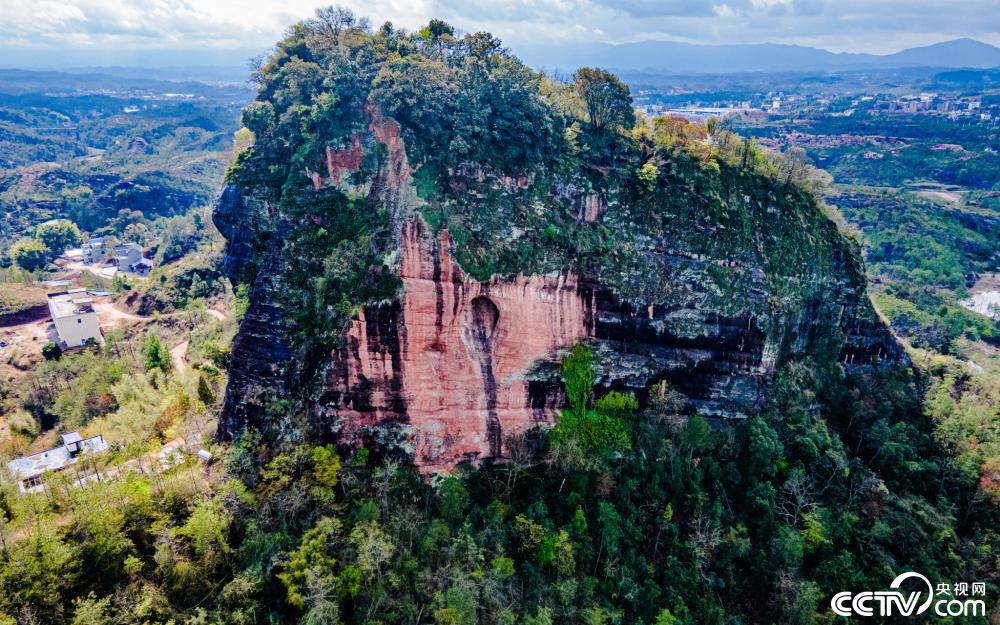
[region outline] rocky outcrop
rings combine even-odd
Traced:
[[[601,386],[642,393],[653,384],[665,380],[687,398],[691,409],[710,416],[741,418],[765,407],[771,378],[780,359],[801,356],[816,348],[822,324],[833,313],[842,325],[841,361],[848,365],[902,357],[893,339],[877,321],[865,321],[867,300],[814,301],[799,311],[794,318],[765,330],[753,316],[735,317],[693,307],[624,305],[610,289],[571,274],[496,277],[484,282],[473,280],[454,261],[447,229],[433,235],[419,216],[406,221],[403,231],[400,273],[404,287],[401,302],[364,307],[351,325],[346,346],[332,354],[324,391],[315,408],[316,426],[333,438],[352,445],[395,449],[426,470],[447,468],[461,461],[505,457],[507,436],[521,434],[538,424],[550,424],[563,401],[558,363],[564,350],[585,339],[595,347]],[[692,259],[677,255],[672,261],[689,264]]]
[[[505,458],[509,437],[552,422],[563,403],[560,362],[565,350],[582,340],[593,345],[599,387],[643,393],[664,380],[685,397],[688,410],[718,418],[743,418],[767,408],[775,372],[788,360],[810,358],[855,367],[906,359],[866,298],[862,267],[846,243],[833,245],[821,271],[811,265],[787,269],[753,259],[774,258],[775,233],[759,227],[742,249],[712,256],[665,237],[636,236],[630,256],[639,263],[614,274],[614,265],[582,275],[570,269],[542,275],[527,272],[475,280],[456,261],[455,244],[447,228],[432,229],[424,219],[398,124],[369,109],[367,130],[324,150],[304,178],[313,188],[336,187],[389,215],[391,248],[385,256],[402,283],[397,297],[360,306],[338,347],[309,366],[320,373],[296,394],[314,437],[399,455],[426,471],[446,469],[459,462]],[[283,284],[285,224],[263,205],[228,187],[216,208],[215,219],[229,243],[226,265],[231,275],[255,276],[250,307],[235,340],[220,437],[232,440],[250,426],[272,431],[287,426],[287,415],[278,421],[268,407],[288,399],[297,358],[287,339],[281,294],[295,285]],[[607,195],[555,184],[551,191],[577,223],[602,222],[612,210]],[[531,179],[496,178],[495,190],[508,193],[531,187]],[[382,164],[366,178],[351,173],[377,148]],[[451,174],[483,182],[490,176],[478,170]],[[780,209],[770,204],[757,210],[771,217]],[[708,225],[704,236],[713,237],[719,228]],[[622,279],[636,283],[625,289]]]
[[[282,399],[286,385],[286,370],[292,354],[287,337],[281,302],[284,232],[284,225],[273,225],[265,204],[247,197],[236,187],[226,186],[216,204],[212,219],[228,242],[223,268],[233,281],[251,282],[250,302],[231,347],[229,376],[222,414],[219,424],[219,436],[228,440],[236,439],[249,426],[259,426],[264,422],[268,407],[272,402]]]
[[[259,259],[265,251],[273,228],[273,212],[264,202],[247,196],[239,187],[226,184],[216,202],[213,213],[213,223],[226,240],[226,253],[223,259],[222,271],[236,283],[252,281],[257,272]]]

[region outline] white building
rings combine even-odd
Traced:
[[[83,263],[92,264],[101,261],[107,254],[107,249],[103,237],[93,237],[83,244],[81,248]]]
[[[62,435],[62,445],[57,447],[8,462],[7,466],[12,476],[17,480],[19,492],[40,492],[44,489],[43,480],[45,473],[61,471],[77,463],[86,455],[99,453],[108,450],[108,445],[101,435],[83,439],[76,431]],[[78,483],[94,477],[90,470],[82,473],[76,481]]]
[[[142,247],[136,243],[129,242],[120,244],[115,246],[113,263],[117,266],[119,270],[130,274],[142,276],[147,276],[152,268],[152,262],[143,257]]]
[[[48,306],[60,340],[67,346],[80,346],[86,344],[88,339],[100,340],[101,332],[97,314],[93,306],[93,300],[89,297],[84,288],[57,292],[48,294]]]
[[[143,277],[147,277],[153,268],[153,263],[148,259],[142,258],[126,268],[127,273],[137,275]]]
[[[113,263],[122,270],[126,269],[131,265],[139,261],[142,257],[142,249],[138,244],[129,242],[130,243],[122,243],[115,246]]]

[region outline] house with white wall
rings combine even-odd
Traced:
[[[57,292],[48,294],[48,304],[51,316],[61,342],[70,347],[85,345],[89,338],[100,342],[101,332],[97,314],[93,306],[93,300],[83,288]]]
[[[84,243],[81,248],[83,262],[90,264],[96,263],[104,259],[107,254],[106,240],[102,237],[93,237]]]
[[[109,445],[101,435],[84,439],[76,432],[70,432],[61,436],[62,445],[8,462],[7,466],[11,476],[17,481],[19,493],[41,492],[44,488],[44,476],[48,473],[62,471],[76,464],[86,456],[106,451]],[[77,483],[94,478],[93,472],[89,470],[79,472]]]

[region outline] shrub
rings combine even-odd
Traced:
[[[42,349],[42,355],[47,360],[59,360],[62,355],[62,349],[57,343],[49,342],[44,345]]]

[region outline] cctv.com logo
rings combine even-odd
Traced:
[[[935,588],[925,576],[914,572],[906,572],[896,577],[889,586],[891,590],[859,593],[841,592],[833,596],[830,605],[835,614],[846,617],[857,616],[867,617],[874,616],[911,616],[920,615],[932,609],[934,614],[943,617],[986,616],[986,602],[976,596],[985,596],[985,584],[978,582],[970,584],[963,582],[952,585],[941,583]],[[903,582],[913,580],[907,586],[913,590],[902,590]]]

